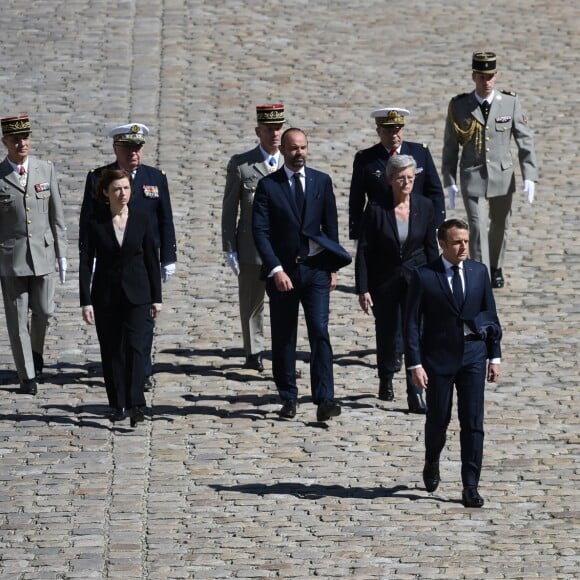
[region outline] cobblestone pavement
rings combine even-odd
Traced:
[[[47,373],[36,397],[19,395],[3,317],[0,313],[0,578],[5,579],[93,578],[447,578],[579,578],[579,415],[578,378],[580,262],[578,195],[580,139],[577,132],[580,6],[567,0],[489,0],[483,9],[475,0],[391,3],[378,0],[275,3],[186,0],[65,0],[19,2],[4,0],[0,11],[2,62],[1,116],[27,112],[32,116],[34,153],[54,161],[60,173],[71,243],[69,281],[58,288],[56,316],[47,340]],[[222,261],[219,225],[225,166],[230,155],[253,146],[254,106],[262,102],[285,102],[290,124],[306,129],[310,136],[310,164],[333,175],[345,241],[348,185],[354,151],[376,142],[369,110],[390,103],[411,109],[406,138],[429,143],[439,167],[446,105],[451,95],[471,89],[470,53],[481,48],[499,52],[499,87],[520,92],[535,133],[540,172],[536,203],[528,205],[518,191],[506,263],[507,286],[496,294],[505,331],[503,379],[487,391],[486,444],[481,490],[487,504],[479,511],[461,507],[458,429],[454,419],[442,465],[442,484],[434,495],[422,489],[422,418],[405,413],[403,376],[397,377],[397,400],[390,405],[377,400],[372,320],[359,311],[353,291],[353,267],[341,271],[331,317],[337,395],[344,404],[344,414],[321,429],[309,400],[307,354],[303,328],[300,335],[301,403],[296,421],[279,421],[269,362],[263,376],[243,370],[236,283]],[[165,308],[157,328],[155,388],[149,396],[152,418],[135,430],[108,423],[95,331],[82,324],[78,300],[77,222],[86,171],[113,158],[106,129],[129,120],[145,122],[153,130],[144,161],[164,167],[170,178],[179,245],[178,274],[164,289]]]

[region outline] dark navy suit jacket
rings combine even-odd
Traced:
[[[406,334],[405,360],[408,367],[421,364],[439,375],[454,375],[461,367],[464,350],[464,323],[472,329],[475,321],[485,320],[496,328],[500,328],[488,272],[483,264],[469,259],[464,262],[465,302],[461,310],[457,306],[448,281],[442,259],[438,259],[414,271],[408,292],[405,318]],[[488,359],[501,357],[500,337],[501,333],[489,332],[486,339],[487,355]]]
[[[349,264],[353,259],[339,243],[336,203],[331,179],[329,175],[307,167],[305,171],[306,183],[303,219],[299,216],[293,193],[288,182],[287,176],[283,168],[263,178],[259,182],[253,202],[253,233],[255,244],[263,263],[262,275],[265,279],[274,267],[281,266],[287,273],[295,268],[300,249],[301,235],[311,239],[320,245],[325,251],[316,259],[321,268],[330,271],[335,271]]]
[[[160,268],[149,219],[147,215],[134,209],[130,209],[122,246],[118,243],[114,230],[110,211],[108,207],[101,207],[92,215],[83,231],[83,237],[80,241],[79,280],[81,306],[91,305],[103,307],[117,307],[121,305],[124,297],[133,305],[160,303],[162,298]],[[92,273],[94,257],[96,260],[94,274]]]
[[[176,262],[176,241],[168,183],[165,173],[151,166],[141,165],[137,170],[132,186],[132,194],[129,206],[140,211],[148,214],[151,223],[155,244],[160,254],[160,262],[164,264]],[[90,171],[87,176],[81,211],[79,227],[79,241],[83,236],[83,230],[99,202],[95,199],[96,187],[101,172],[105,169],[119,169],[118,163],[113,163]]]
[[[387,193],[383,200],[368,203],[365,210],[355,262],[356,290],[358,294],[383,290],[403,277],[408,282],[414,269],[436,259],[439,254],[436,236],[433,207],[430,201],[419,195],[411,194],[408,238],[402,245],[399,239],[398,230],[393,207],[393,197]]]
[[[386,180],[385,172],[389,154],[383,144],[379,143],[370,148],[357,152],[354,159],[349,200],[349,233],[350,239],[358,239],[367,197],[369,202],[381,198],[390,188]],[[403,141],[401,147],[400,154],[411,155],[417,163],[417,172],[413,189],[413,193],[425,196],[431,200],[434,210],[435,225],[438,227],[445,219],[445,201],[442,186],[430,152],[425,144]]]

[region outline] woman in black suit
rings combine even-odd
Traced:
[[[405,301],[411,273],[415,268],[435,259],[438,255],[433,205],[429,199],[412,193],[417,165],[413,157],[406,155],[393,155],[387,160],[386,177],[391,190],[383,198],[368,204],[364,214],[362,228],[358,246],[355,265],[356,285],[360,305],[365,313],[373,312],[375,320],[378,371],[380,383],[379,399],[389,401],[394,400],[393,378],[397,369],[396,336],[400,312],[404,312]],[[407,371],[407,398],[410,412],[425,413],[422,389],[415,388]]]
[[[91,219],[80,243],[80,296],[83,318],[88,324],[95,324],[100,346],[104,378],[109,403],[113,410],[110,420],[118,421],[130,416],[132,427],[144,420],[145,398],[144,394],[145,372],[145,357],[143,336],[149,311],[154,318],[161,312],[161,281],[159,260],[148,216],[128,207],[131,194],[131,179],[122,170],[103,170],[97,189],[97,194],[101,202]]]

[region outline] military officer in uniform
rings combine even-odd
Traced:
[[[91,170],[87,175],[79,225],[79,240],[83,240],[83,235],[89,219],[94,212],[97,202],[96,186],[102,171],[106,169],[121,169],[132,177],[132,190],[130,206],[148,215],[152,227],[155,243],[159,253],[163,281],[167,283],[176,271],[176,240],[168,182],[165,172],[142,163],[145,138],[149,133],[148,127],[140,123],[131,123],[113,128],[108,135],[113,138],[113,148],[116,160],[111,164]],[[144,338],[145,342],[146,364],[145,372],[146,378],[145,390],[151,388],[152,362],[151,353],[153,341],[154,321],[151,315],[148,320]]]
[[[46,332],[54,310],[55,270],[58,265],[61,282],[65,282],[67,239],[62,203],[55,169],[52,163],[29,155],[31,127],[29,116],[22,116],[1,119],[2,141],[7,150],[7,155],[0,165],[0,276],[8,333],[22,393],[35,395],[37,391],[37,380],[43,369],[43,354]]]
[[[533,201],[538,174],[532,134],[518,96],[512,92],[495,90],[496,74],[496,54],[492,52],[477,52],[472,54],[472,78],[475,84],[475,91],[458,95],[450,101],[446,120],[442,158],[442,174],[445,187],[449,195],[451,207],[455,207],[455,196],[461,191],[470,227],[470,257],[484,263],[490,271],[492,286],[498,289],[505,285],[502,271],[513,196],[516,188],[513,161],[511,151],[511,137],[515,140],[518,150],[519,163],[524,182],[524,190],[529,202]],[[461,184],[457,185],[457,164]],[[459,147],[463,150],[459,159]]]
[[[376,131],[380,141],[372,147],[357,152],[354,159],[349,199],[349,238],[358,241],[363,218],[363,213],[367,202],[384,200],[390,189],[386,176],[386,168],[388,160],[391,156],[400,154],[413,156],[417,165],[412,194],[426,196],[433,204],[435,226],[439,226],[445,219],[445,202],[443,190],[433,159],[427,145],[404,140],[405,121],[410,111],[400,108],[389,107],[372,111],[371,116],[376,121]],[[396,368],[400,369],[402,365],[403,341],[399,320],[396,343]]]
[[[430,199],[433,205],[436,226],[445,220],[445,203],[442,185],[430,152],[426,144],[407,141],[403,139],[404,135],[405,118],[409,115],[409,110],[389,107],[373,111],[370,116],[375,119],[377,132],[380,142],[369,148],[357,152],[354,159],[349,198],[349,238],[358,241],[364,209],[367,202],[382,198],[389,186],[385,174],[386,165],[390,156],[398,154],[411,155],[417,163],[416,175],[412,193],[422,195]]]
[[[255,131],[259,143],[255,148],[232,157],[227,167],[226,181],[223,200],[222,219],[222,246],[227,262],[238,277],[239,304],[243,343],[246,358],[244,367],[263,372],[262,352],[264,348],[264,333],[263,329],[265,284],[260,275],[262,262],[255,246],[252,231],[252,206],[255,192],[259,181],[262,177],[275,171],[283,165],[283,159],[279,151],[281,137],[285,120],[284,104],[268,104],[256,106],[257,124]]]

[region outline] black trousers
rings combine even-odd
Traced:
[[[465,487],[478,485],[481,471],[484,436],[484,395],[486,375],[487,351],[484,341],[466,341],[464,347],[462,365],[454,375],[440,375],[426,365],[425,370],[429,378],[429,384],[426,391],[427,411],[425,433],[426,459],[432,461],[438,459],[446,441],[446,432],[451,419],[452,411],[453,388],[454,384],[457,392],[458,417],[460,426],[461,468],[462,483]]]
[[[144,334],[145,336],[150,308],[150,304],[136,305],[129,303],[124,296],[120,303],[111,307],[94,307],[95,322],[101,353],[103,372],[108,400],[111,407],[131,409],[147,405],[144,394],[146,356]]]

